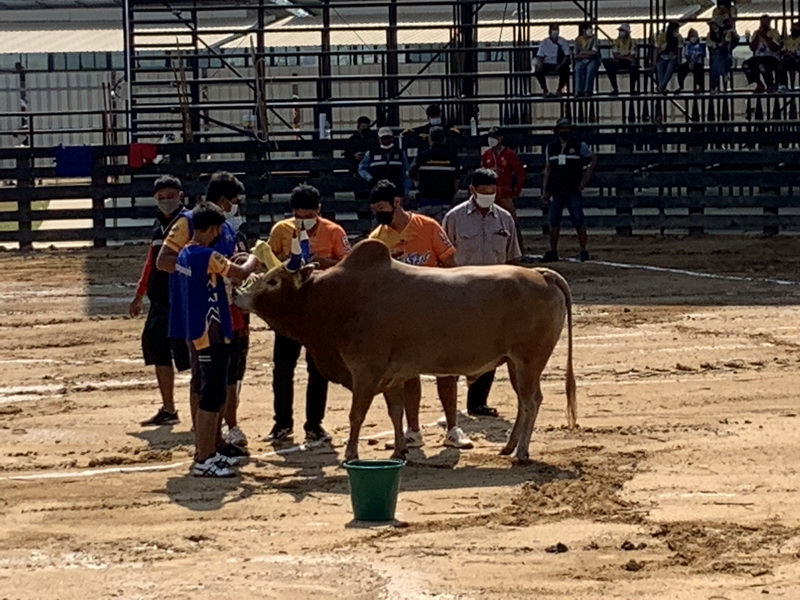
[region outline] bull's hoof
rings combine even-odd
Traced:
[[[399,451],[395,450],[392,454],[390,458],[392,459],[403,460],[407,460],[408,450]]]
[[[514,446],[507,446],[503,448],[502,448],[500,452],[501,457],[502,456],[508,456],[512,454],[514,450]]]
[[[528,466],[533,464],[533,460],[529,456],[521,457],[518,455],[512,460],[512,464],[516,466]]]

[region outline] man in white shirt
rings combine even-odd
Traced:
[[[569,81],[571,52],[569,44],[566,40],[560,37],[559,26],[552,23],[549,28],[549,37],[543,40],[540,44],[534,60],[534,74],[541,87],[545,97],[557,96],[565,93]],[[558,89],[555,94],[550,94],[545,77],[550,74],[557,74],[559,78]]]
[[[517,264],[522,257],[514,219],[510,213],[495,203],[498,176],[495,171],[481,167],[474,172],[469,190],[470,198],[452,209],[444,216],[443,228],[456,249],[455,259],[457,266],[480,265]],[[481,376],[469,386],[467,404],[468,414],[475,416],[497,416],[497,410],[487,405],[488,398],[494,378],[495,370],[491,370]]]

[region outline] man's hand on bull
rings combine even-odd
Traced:
[[[129,305],[129,316],[132,318],[138,317],[141,313],[143,304],[143,296],[136,295]]]

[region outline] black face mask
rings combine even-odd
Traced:
[[[800,30],[792,30],[791,32],[791,36],[792,38],[796,38],[800,37]]]
[[[571,132],[567,131],[559,131],[558,134],[559,138],[564,141],[568,140],[571,136]]]
[[[394,214],[394,210],[390,211],[379,211],[375,213],[375,217],[378,224],[383,225],[388,225],[392,222]]]

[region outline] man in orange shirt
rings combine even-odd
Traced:
[[[521,229],[517,216],[515,205],[515,201],[520,195],[524,187],[526,174],[525,166],[521,161],[517,152],[507,145],[507,132],[501,128],[495,127],[490,130],[488,137],[490,147],[482,156],[482,166],[496,172],[498,177],[497,186],[496,204],[511,213],[515,224],[520,250],[524,252],[524,247]]]
[[[455,267],[455,248],[440,225],[429,217],[403,210],[403,194],[391,182],[384,180],[375,185],[370,197],[370,204],[379,226],[370,234],[370,238],[381,240],[388,246],[394,259],[407,264],[428,267]],[[445,445],[463,449],[473,448],[473,443],[457,425],[457,377],[437,377],[437,388],[440,400],[445,413],[446,429]],[[419,419],[421,399],[421,383],[419,377],[405,383],[405,409],[408,426],[406,438],[407,447],[420,447],[424,445]]]
[[[350,249],[348,238],[343,228],[334,222],[320,217],[321,204],[319,191],[312,186],[303,184],[293,189],[290,202],[294,217],[277,222],[271,230],[268,243],[275,255],[282,261],[290,259],[292,239],[297,236],[304,240],[303,232],[308,235],[309,255],[304,257],[309,262],[317,262],[320,270],[330,268],[343,259]],[[267,439],[273,442],[286,440],[293,435],[293,423],[294,373],[302,346],[293,339],[276,335],[273,353],[274,426]],[[307,353],[306,359],[309,378],[306,393],[306,421],[304,427],[307,441],[325,441],[331,438],[322,426],[327,400],[328,382],[318,371],[311,356]]]

